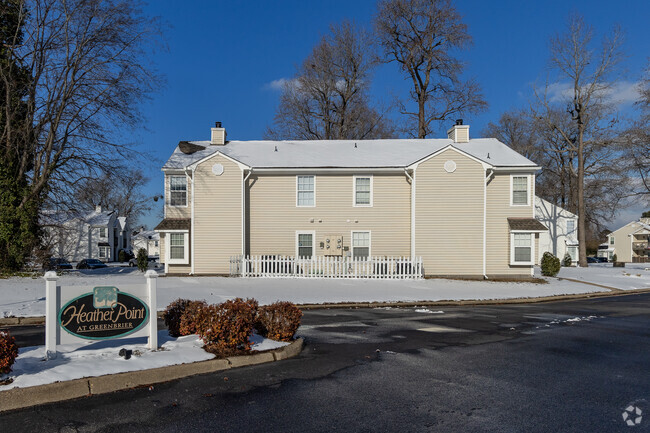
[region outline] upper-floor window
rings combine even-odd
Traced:
[[[311,175],[303,175],[301,176],[297,176],[297,206],[310,207],[315,207],[315,176]]]
[[[525,206],[529,205],[529,176],[512,176],[511,179],[512,184],[511,187],[512,193],[511,200],[511,204],[514,205]]]
[[[610,239],[610,245],[614,245],[615,241],[615,240],[614,236],[611,236]]]
[[[372,206],[372,176],[354,176],[354,206]]]
[[[170,206],[187,206],[187,178],[184,176],[170,176],[170,198],[169,202]]]
[[[567,235],[571,235],[574,234],[575,230],[575,220],[567,220]]]
[[[100,238],[106,238],[107,236],[107,228],[105,227],[101,227],[99,230],[99,234]]]

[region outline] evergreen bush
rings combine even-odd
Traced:
[[[118,261],[121,262],[125,262],[129,259],[127,259],[127,255],[125,251],[126,250],[120,250],[118,254]]]
[[[144,272],[147,270],[148,266],[148,256],[147,252],[144,248],[140,248],[137,253],[137,266],[140,271]]]
[[[615,262],[619,261],[617,260],[617,256],[615,253],[612,257],[612,261]]]
[[[562,266],[566,267],[570,267],[572,265],[572,261],[571,257],[567,251],[562,261]]]
[[[543,254],[541,262],[541,269],[542,275],[547,276],[555,277],[559,272],[561,267],[560,260],[555,256],[551,253],[547,251]]]

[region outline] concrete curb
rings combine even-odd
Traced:
[[[295,357],[301,353],[304,343],[304,339],[300,338],[281,348],[250,355],[236,356],[223,359],[214,359],[192,363],[175,365],[145,370],[141,370],[73,380],[24,388],[15,388],[0,392],[0,412],[15,410],[43,404],[102,394],[165,382],[195,375],[224,371],[229,369],[278,361]]]

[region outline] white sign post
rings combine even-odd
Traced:
[[[148,349],[154,350],[158,349],[156,298],[158,273],[150,269],[144,276],[147,284],[131,285],[86,287],[82,286],[70,286],[62,287],[57,284],[59,277],[52,271],[46,273],[44,277],[46,284],[46,304],[45,343],[46,359],[56,358],[58,344],[76,344],[85,341],[140,337],[148,337]]]

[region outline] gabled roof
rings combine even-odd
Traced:
[[[297,141],[230,141],[223,145],[211,145],[209,141],[180,142],[162,170],[184,169],[192,164],[218,152],[252,168],[271,168],[275,169],[290,168],[397,168],[406,167],[428,156],[449,146],[492,166],[498,167],[537,168],[536,164],[497,140],[491,138],[471,139],[468,143],[455,143],[449,139],[393,139],[371,140],[319,140]]]
[[[191,219],[178,219],[166,218],[161,221],[154,229],[154,231],[179,230],[189,230],[191,226]]]
[[[41,214],[41,220],[44,225],[61,225],[75,221],[83,222],[93,226],[108,226],[112,217],[117,211],[105,211],[101,212],[93,211],[89,213],[86,213],[78,211],[68,211],[44,210]]]

